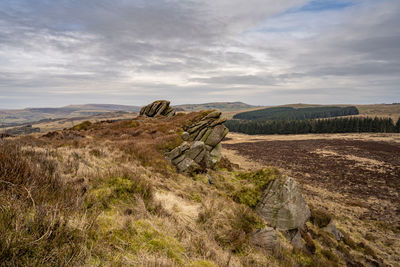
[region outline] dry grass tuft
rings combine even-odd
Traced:
[[[253,211],[244,205],[240,205],[232,203],[228,203],[223,201],[213,201],[211,202],[202,203],[202,206],[198,216],[197,222],[205,228],[209,233],[213,235],[215,240],[222,246],[230,249],[234,252],[239,252],[249,245],[249,238],[251,233],[255,230],[263,227],[263,222]]]
[[[18,144],[2,142],[0,152],[0,262],[10,265],[27,266],[35,266],[40,265],[57,266],[83,262],[84,252],[82,245],[86,237],[84,230],[74,229],[69,224],[71,218],[70,213],[79,210],[81,199],[76,189],[64,183],[56,171],[57,167],[55,162],[49,160],[41,153],[23,151]]]

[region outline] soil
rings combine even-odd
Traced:
[[[367,208],[369,212],[365,214],[366,219],[384,221],[399,224],[400,220],[400,144],[393,142],[368,141],[341,139],[314,139],[310,140],[282,140],[242,142],[238,143],[225,142],[224,149],[233,150],[239,155],[265,165],[278,167],[285,170],[295,177],[299,183],[325,189],[348,197],[348,201],[361,207]],[[392,203],[387,206],[381,203]]]

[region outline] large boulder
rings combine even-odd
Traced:
[[[299,187],[293,178],[287,177],[280,179],[276,179],[270,183],[264,192],[261,200],[257,206],[256,209],[260,216],[270,223],[270,225],[280,230],[291,230],[303,228],[305,223],[310,218],[310,210],[300,191]]]
[[[140,115],[149,117],[153,117],[161,115],[162,116],[166,116],[170,117],[175,115],[175,111],[170,106],[170,102],[165,100],[158,100],[148,105],[143,107],[140,112]]]

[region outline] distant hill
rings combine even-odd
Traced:
[[[84,117],[93,116],[110,112],[122,111],[125,112],[138,112],[141,108],[137,106],[118,105],[106,104],[87,104],[85,105],[71,105],[63,107],[53,108],[29,108],[17,110],[0,110],[0,127],[16,126],[22,124],[36,122],[49,119],[69,118],[80,117]]]
[[[257,106],[250,105],[242,102],[211,102],[213,103],[195,104],[191,104],[177,105],[173,107],[178,110],[180,110],[181,109],[185,111],[197,111],[211,109],[217,109],[221,111],[227,111],[244,110],[254,108]]]
[[[99,109],[97,110],[117,111],[137,112],[141,111],[139,106],[122,105],[108,104],[86,104],[84,105],[70,105],[66,107],[69,108],[76,108],[82,110],[94,110]]]

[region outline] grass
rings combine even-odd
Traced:
[[[222,201],[218,202],[202,203],[202,207],[198,217],[197,222],[213,235],[215,239],[221,246],[226,247],[235,252],[243,251],[249,244],[250,235],[253,231],[264,227],[262,220],[250,209],[244,205],[231,205],[231,208],[227,208]],[[225,210],[221,210],[224,206]]]
[[[34,266],[41,265],[48,266],[63,265],[82,262],[84,254],[81,253],[81,247],[85,239],[85,232],[80,229],[75,229],[69,225],[71,218],[71,213],[79,209],[79,196],[74,188],[63,182],[56,172],[55,163],[47,159],[41,153],[26,153],[18,145],[3,143],[0,152],[0,261],[9,265]],[[25,156],[29,154],[29,159]]]
[[[89,209],[95,206],[99,206],[103,209],[109,209],[111,205],[117,204],[119,202],[123,201],[132,200],[136,197],[140,197],[144,202],[146,206],[150,205],[153,198],[153,189],[150,183],[146,180],[140,177],[131,176],[125,173],[126,174],[116,174],[105,178],[99,179],[100,181],[95,182],[92,189],[88,193],[86,197],[86,204]]]

